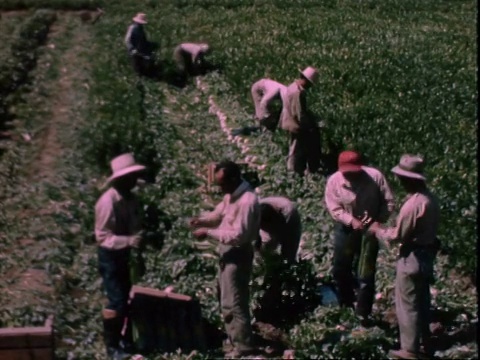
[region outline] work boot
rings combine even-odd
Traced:
[[[123,318],[118,316],[116,311],[108,309],[104,309],[102,313],[103,317],[104,337],[107,355],[109,359],[114,360],[121,360],[129,358],[132,355],[123,351],[120,346],[121,332],[123,325]]]

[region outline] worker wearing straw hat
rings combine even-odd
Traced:
[[[134,158],[131,154],[123,154],[111,160],[112,175],[108,178],[107,183],[110,187],[103,194],[97,202],[95,208],[95,236],[98,246],[99,271],[103,281],[103,286],[108,299],[108,304],[102,312],[104,329],[104,338],[109,358],[114,359],[123,359],[127,355],[121,347],[121,341],[131,342],[127,335],[122,339],[121,333],[125,319],[128,314],[128,301],[131,284],[129,269],[130,248],[139,246],[141,239],[141,223],[139,213],[139,204],[135,194],[130,191],[136,186],[138,177],[146,168],[142,165],[136,164]]]
[[[137,74],[149,76],[152,75],[154,60],[152,54],[154,44],[148,41],[146,35],[143,25],[147,24],[146,14],[142,13],[138,13],[132,18],[133,23],[128,28],[125,38],[125,42],[129,56],[130,56],[134,70]]]
[[[290,133],[290,143],[287,164],[288,170],[297,172],[298,174],[303,175],[306,169],[312,173],[317,171],[320,165],[320,135],[318,125],[308,111],[306,100],[306,91],[318,82],[318,73],[316,69],[312,67],[308,67],[300,72],[300,77],[287,87],[284,98],[283,107],[280,118],[280,127]]]
[[[202,74],[207,68],[207,64],[205,59],[205,55],[211,51],[211,47],[205,43],[183,43],[176,46],[173,53],[174,60],[177,66],[177,70],[181,76],[185,77],[189,75],[193,76]]]
[[[398,165],[391,170],[398,178],[402,186],[407,191],[407,198],[400,210],[394,227],[382,227],[377,223],[373,223],[368,230],[378,239],[388,245],[397,243],[401,244],[396,267],[395,304],[400,333],[400,350],[389,351],[389,357],[402,359],[423,358],[429,358],[434,351],[431,347],[429,323],[430,323],[430,284],[433,280],[433,266],[438,246],[437,232],[439,224],[440,210],[438,200],[429,190],[426,185],[426,179],[423,173],[424,161],[421,156],[407,154],[402,156]],[[421,338],[426,354],[420,351]]]

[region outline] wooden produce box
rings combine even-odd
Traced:
[[[184,353],[196,349],[202,351],[206,349],[204,329],[199,302],[188,296],[145,287],[133,286],[131,292],[131,323],[135,345],[141,353],[147,353],[155,351],[166,352],[173,352],[180,348]]]
[[[55,358],[54,352],[53,317],[49,317],[46,321],[43,327],[4,328],[0,328],[0,360],[51,360]]]

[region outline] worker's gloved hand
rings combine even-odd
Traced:
[[[131,236],[129,239],[129,246],[131,247],[138,248],[140,245],[140,241],[141,243],[142,236],[138,234],[138,235]]]
[[[139,52],[135,49],[131,50],[130,54],[133,55],[137,55],[138,53]]]

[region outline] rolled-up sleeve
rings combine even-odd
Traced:
[[[227,228],[208,229],[208,236],[224,244],[234,246],[238,246],[250,241],[250,230],[255,221],[255,217],[258,213],[258,203],[251,202],[240,207],[237,217],[233,224]]]
[[[335,185],[333,179],[329,179],[326,186],[325,193],[325,200],[328,211],[334,220],[342,223],[347,226],[351,226],[353,215],[346,211],[343,207],[336,193],[335,189]]]
[[[131,236],[125,235],[119,235],[115,234],[115,217],[113,209],[113,205],[111,201],[106,201],[109,199],[102,199],[96,204],[95,211],[95,235],[97,243],[104,248],[115,249],[119,249],[126,248],[129,244]]]
[[[129,26],[129,27],[125,36],[125,44],[129,53],[131,53],[135,48],[134,44],[132,42],[132,37],[134,29],[134,27],[133,25]]]

